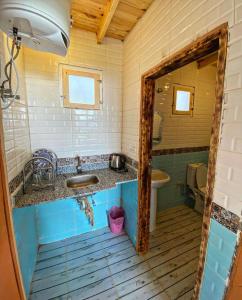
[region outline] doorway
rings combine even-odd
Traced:
[[[213,116],[212,131],[208,164],[208,183],[205,198],[202,232],[202,237],[198,267],[193,297],[195,299],[197,298],[199,291],[203,272],[208,238],[211,207],[213,196],[216,159],[219,140],[219,132],[221,116],[224,82],[224,77],[226,61],[228,29],[227,23],[216,28],[190,44],[147,72],[142,76],[141,89],[142,97],[141,95],[140,128],[139,161],[139,172],[138,176],[139,184],[138,190],[139,198],[138,221],[138,227],[137,250],[141,253],[146,253],[149,248],[149,232],[150,210],[151,178],[152,145],[153,123],[153,117],[155,90],[155,80],[167,74],[188,64],[218,51],[216,82],[216,90],[215,111]]]

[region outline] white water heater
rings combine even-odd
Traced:
[[[70,13],[70,0],[0,0],[0,29],[5,32],[8,36],[12,37],[14,34],[14,30],[17,30],[18,37],[21,37],[21,43],[36,50],[54,53],[60,55],[65,56],[69,45]]]

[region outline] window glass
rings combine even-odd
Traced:
[[[176,110],[179,111],[184,111],[188,112],[190,109],[190,97],[191,93],[188,91],[177,90],[176,93],[177,93],[176,98]]]
[[[62,68],[62,81],[63,103],[65,107],[76,109],[99,110],[102,103],[102,71],[92,69],[87,69],[65,65]]]
[[[69,84],[69,99],[70,103],[86,104],[90,105],[94,105],[95,103],[95,82],[94,78],[80,76],[74,75],[70,75],[68,76]]]
[[[193,114],[194,98],[195,92],[195,88],[191,86],[187,86],[178,84],[174,84],[173,87],[173,99],[172,110],[172,114],[177,115],[188,115],[192,116]]]

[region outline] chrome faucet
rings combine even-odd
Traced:
[[[76,170],[78,174],[81,174],[82,172],[81,161],[80,156],[76,156],[77,162]]]

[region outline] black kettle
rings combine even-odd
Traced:
[[[116,153],[114,153],[110,155],[109,160],[109,165],[110,169],[117,171],[125,171],[126,169],[125,165],[126,163],[126,157],[122,154]]]

